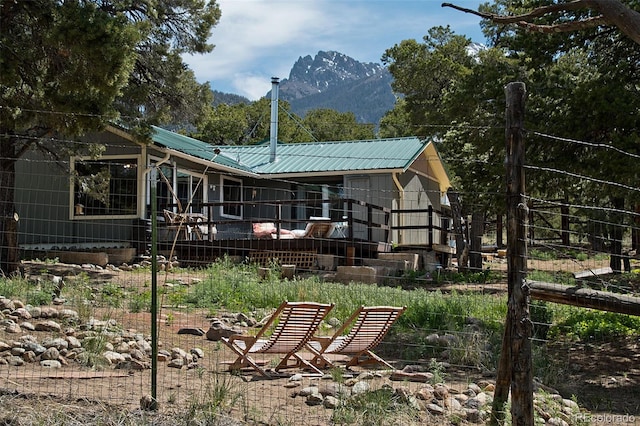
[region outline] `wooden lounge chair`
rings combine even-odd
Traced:
[[[392,325],[406,309],[406,307],[399,307],[379,306],[367,307],[361,306],[335,333],[332,337],[313,337],[306,347],[315,355],[311,362],[319,368],[334,366],[334,362],[329,359],[328,355],[345,355],[350,356],[347,367],[379,363],[389,368],[394,369],[388,362],[371,352],[383,339]],[[348,329],[348,334],[342,335]]]
[[[262,375],[268,377],[269,375],[250,355],[255,354],[274,354],[285,355],[275,369],[276,373],[282,369],[295,367],[311,369],[315,374],[322,375],[321,371],[298,354],[305,346],[317,330],[321,322],[332,308],[334,304],[323,304],[312,302],[288,302],[284,301],[255,336],[239,335],[233,335],[227,338],[222,338],[222,342],[235,352],[239,357],[230,365],[229,370],[236,370],[248,366],[252,367]],[[267,331],[273,328],[273,332],[267,339],[265,336]],[[294,364],[288,363],[291,358],[295,360]]]
[[[335,228],[335,224],[331,222],[309,222],[305,229],[304,236],[306,238],[329,238],[333,232]]]

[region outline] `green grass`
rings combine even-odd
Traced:
[[[26,302],[37,306],[48,303],[52,300],[52,296],[55,288],[52,281],[43,280],[39,282],[30,282],[29,280],[19,277],[8,279],[0,279],[0,295],[11,299],[19,297],[25,300]]]
[[[558,253],[554,251],[537,249],[536,248],[529,250],[528,256],[533,260],[543,261],[554,260],[558,259]]]
[[[489,296],[477,294],[463,294],[454,292],[446,295],[439,291],[430,291],[420,288],[407,291],[399,287],[375,286],[368,284],[351,283],[347,285],[330,282],[322,282],[317,276],[289,281],[280,281],[277,275],[271,274],[267,281],[260,281],[254,265],[238,265],[231,267],[223,260],[210,266],[207,272],[207,278],[190,289],[190,293],[185,296],[185,301],[197,307],[210,309],[214,311],[222,308],[248,313],[258,310],[276,308],[283,300],[294,301],[314,301],[322,303],[334,303],[335,307],[330,314],[343,321],[361,305],[383,305],[406,306],[407,310],[397,322],[400,327],[409,329],[422,328],[441,330],[462,330],[469,317],[483,318],[484,322],[493,323],[502,321],[506,312],[506,299],[501,296]]]
[[[553,271],[555,272],[536,270],[535,269],[528,272],[527,276],[527,280],[534,281],[552,283],[576,286],[577,282],[571,273],[562,271]]]
[[[139,293],[133,291],[128,299],[128,308],[130,312],[135,313],[145,312],[149,312],[151,307],[151,291],[147,290]]]

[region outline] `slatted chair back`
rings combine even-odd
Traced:
[[[390,329],[393,324],[407,308],[405,307],[375,306],[369,307],[362,306],[346,321],[341,329],[336,332],[337,337],[347,328],[352,325],[351,329],[347,335],[340,339],[340,344],[330,349],[331,353],[353,354],[371,350],[381,342]]]
[[[261,329],[266,331],[273,322],[277,321],[273,332],[266,343],[261,347],[260,352],[267,353],[294,353],[301,350],[316,332],[322,321],[334,305],[311,302],[284,302],[272,316],[270,321]]]
[[[333,232],[335,228],[335,224],[330,222],[310,222],[305,229],[304,237],[309,238],[329,238]]]

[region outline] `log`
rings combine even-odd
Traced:
[[[605,268],[601,268],[576,272],[573,274],[574,278],[579,279],[592,277],[602,275],[612,274],[613,272],[612,268],[610,267],[603,267]]]
[[[545,301],[601,310],[630,315],[640,316],[640,297],[637,297],[580,287],[571,287],[553,283],[530,281],[526,281],[530,289],[530,294],[532,298]]]

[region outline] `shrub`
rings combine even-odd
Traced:
[[[608,312],[596,311],[592,311],[584,309],[574,309],[566,318],[551,328],[549,336],[558,337],[563,334],[583,341],[608,339],[630,335],[640,330],[640,318],[633,316]]]

